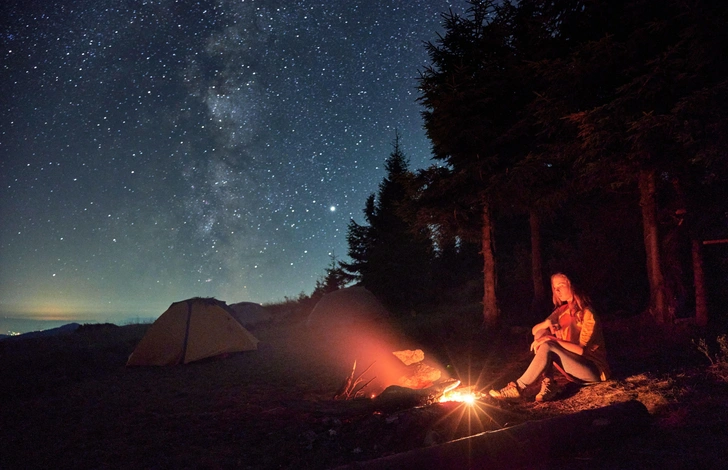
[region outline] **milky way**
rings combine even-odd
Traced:
[[[1,34],[3,113],[0,123],[0,307],[3,314],[30,313],[49,315],[157,315],[172,302],[195,296],[213,296],[231,303],[242,301],[270,302],[311,292],[332,257],[346,258],[346,227],[352,217],[360,222],[366,196],[376,191],[397,130],[413,169],[431,164],[430,146],[422,127],[415,80],[428,61],[424,41],[435,40],[445,11],[464,11],[464,2],[440,0],[280,1],[81,1],[35,2],[3,1]]]

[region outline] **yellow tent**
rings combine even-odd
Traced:
[[[151,326],[129,358],[126,365],[170,365],[186,363],[223,354],[257,349],[258,340],[230,315],[227,304],[215,299],[194,298],[172,304]]]

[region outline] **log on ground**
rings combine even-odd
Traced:
[[[347,416],[351,417],[364,414],[370,414],[374,412],[391,413],[436,403],[442,397],[443,393],[459,383],[455,380],[447,380],[424,389],[415,389],[393,385],[389,386],[380,394],[374,398],[359,397],[348,400],[334,400],[318,404],[318,413],[336,416]]]
[[[648,410],[641,402],[634,400],[538,421],[531,421],[495,431],[489,431],[435,446],[417,449],[364,462],[354,462],[340,469],[400,469],[451,468],[481,470],[526,467],[536,465],[541,462],[565,457],[602,444],[616,442],[644,431],[649,426],[650,416]]]

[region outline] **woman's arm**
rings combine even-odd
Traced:
[[[583,355],[584,351],[584,349],[581,345],[573,343],[568,341],[560,340],[556,340],[557,343],[561,346],[568,351],[569,351],[578,355]]]
[[[596,327],[596,319],[593,312],[589,308],[585,308],[584,313],[583,320],[580,334],[579,343],[585,347],[591,343]]]
[[[530,349],[535,353],[542,344],[546,342],[551,341],[555,342],[566,350],[578,355],[583,355],[584,349],[581,345],[577,344],[564,340],[558,339],[554,336],[550,335],[543,335],[533,341],[531,345]]]
[[[533,326],[532,330],[532,334],[536,337],[537,332],[545,329],[549,329],[553,334],[553,330],[551,330],[552,324],[551,318],[550,317],[545,320],[544,321]]]

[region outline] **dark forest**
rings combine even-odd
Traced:
[[[424,315],[442,305],[479,306],[485,327],[531,322],[544,316],[550,306],[549,275],[565,271],[588,293],[599,311],[616,316],[644,315],[659,325],[678,321],[725,322],[728,248],[727,161],[726,157],[728,69],[723,49],[728,8],[720,2],[590,1],[514,2],[473,1],[466,15],[444,14],[445,33],[435,42],[426,44],[432,63],[419,74],[419,99],[434,155],[432,167],[412,172],[397,135],[386,163],[387,174],[364,208],[365,223],[350,222],[348,260],[333,260],[313,296],[358,281],[401,315]]]

